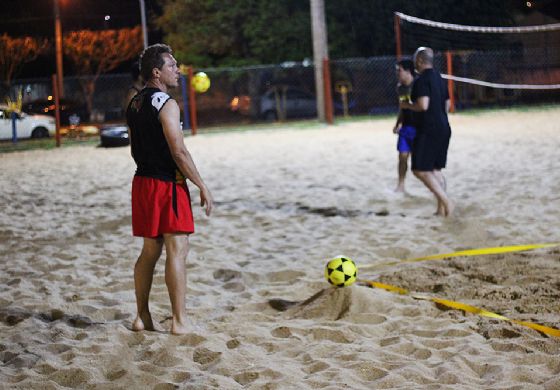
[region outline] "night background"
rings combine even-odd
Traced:
[[[301,61],[312,56],[309,2],[296,0],[272,1],[240,0],[236,1],[194,0],[187,1],[171,0],[145,0],[150,44],[162,41],[171,43],[180,62],[209,67],[279,63],[285,61]],[[555,19],[560,18],[560,1],[540,0],[530,2],[517,0],[430,1],[414,2],[399,0],[392,1],[370,0],[325,0],[330,58],[365,57],[394,54],[393,12],[397,11],[423,18],[451,23],[475,25],[515,26],[519,17],[535,11]],[[141,24],[139,0],[60,0],[61,21],[63,34],[82,29],[98,30],[130,27]],[[46,38],[52,41],[54,34],[53,0],[3,0],[0,10],[0,33],[6,33],[13,37],[30,36]],[[53,48],[22,68],[16,78],[46,77],[54,72]],[[110,72],[126,72],[130,65],[129,61]],[[65,74],[71,74],[75,71],[65,58]]]

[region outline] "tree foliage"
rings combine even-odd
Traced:
[[[93,104],[93,95],[95,91],[95,83],[101,73],[109,72],[125,61],[129,60],[139,55],[143,46],[142,31],[140,25],[133,28],[126,28],[115,30],[102,30],[96,31],[84,30],[69,32],[63,36],[64,53],[73,64],[78,74],[83,76],[80,80],[90,114]]]
[[[205,66],[255,64],[304,59],[303,55],[309,57],[311,52],[309,4],[304,1],[293,0],[273,1],[245,0],[164,0],[163,13],[156,23],[166,32],[166,41],[172,46],[179,61],[196,65]]]
[[[220,66],[250,64],[277,63],[285,61],[299,61],[313,56],[312,48],[309,0],[161,0],[163,11],[156,24],[164,31],[167,43],[172,46],[179,61],[200,66]],[[395,50],[393,23],[394,12],[398,11],[423,18],[452,23],[479,25],[511,25],[512,19],[507,10],[514,0],[428,0],[417,2],[403,0],[325,0],[329,48],[331,58],[362,57],[381,55],[393,55]]]
[[[24,64],[34,60],[48,49],[50,43],[45,39],[40,39],[28,36],[16,38],[12,37],[7,34],[2,34],[0,37],[0,74],[1,80],[5,87],[9,87],[13,79],[21,69]]]

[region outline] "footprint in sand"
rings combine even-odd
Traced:
[[[313,374],[327,369],[331,366],[324,362],[320,361],[312,361],[311,363],[305,366],[305,367],[301,369],[308,374]]]
[[[212,351],[206,348],[201,347],[196,349],[195,350],[193,354],[193,361],[202,365],[206,365],[214,362],[218,359],[219,359],[222,354],[223,353],[219,352]]]
[[[379,379],[387,375],[388,371],[378,368],[378,364],[373,362],[364,362],[352,366],[351,368],[353,369],[357,376],[366,381],[371,381]]]
[[[236,339],[231,339],[226,342],[226,345],[228,349],[234,349],[238,347],[241,343]]]
[[[179,336],[181,340],[178,344],[182,346],[187,346],[194,347],[199,345],[207,340],[206,338],[197,334],[193,333],[189,333],[181,336]]]
[[[89,372],[84,370],[80,368],[71,368],[69,369],[62,369],[55,372],[49,376],[49,380],[51,380],[62,386],[72,388],[76,388],[81,386],[91,380],[92,376]]]
[[[272,336],[279,338],[288,338],[292,336],[293,336],[291,331],[290,328],[282,326],[274,329],[271,332]]]
[[[234,279],[238,279],[241,278],[241,273],[238,271],[233,270],[229,269],[219,269],[215,271],[214,271],[213,275],[214,279],[219,280],[225,283],[230,281]]]

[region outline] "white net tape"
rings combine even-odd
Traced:
[[[503,89],[517,89],[540,90],[549,90],[560,89],[560,84],[545,84],[541,85],[535,84],[509,84],[493,83],[470,78],[460,77],[445,74],[441,74],[442,78],[443,78],[459,82],[463,82],[492,88]]]
[[[425,25],[431,27],[457,31],[475,32],[484,33],[528,33],[533,32],[556,31],[560,31],[560,23],[535,26],[507,27],[472,26],[455,24],[436,22],[411,16],[398,12],[394,13],[403,20],[413,23]]]
[[[419,18],[398,12],[394,13],[401,19],[410,23],[417,24],[439,29],[465,32],[498,34],[515,33],[534,33],[541,32],[560,31],[560,23],[534,26],[507,27],[472,26],[437,22]],[[509,84],[488,82],[471,78],[442,74],[443,78],[455,81],[492,88],[501,89],[547,90],[556,90],[560,89],[560,84]]]

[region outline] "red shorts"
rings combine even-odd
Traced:
[[[153,178],[138,176],[134,176],[132,184],[132,220],[133,236],[152,238],[160,237],[165,233],[185,233],[189,234],[194,232],[194,224],[190,200],[190,195],[187,186],[185,182],[180,183],[168,182]]]

